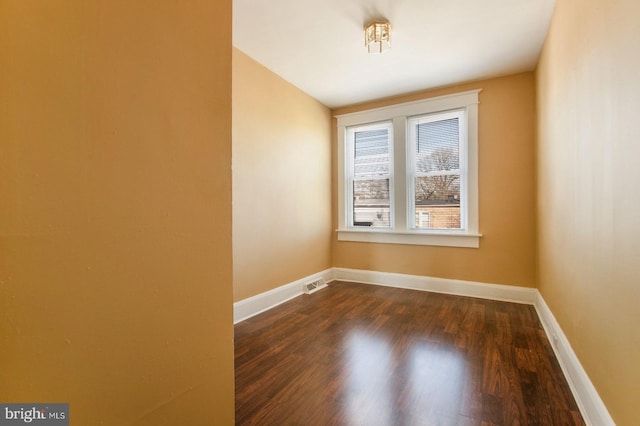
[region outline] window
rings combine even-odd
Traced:
[[[339,172],[339,240],[467,247],[479,247],[477,196],[477,107],[479,90],[338,116]]]
[[[350,181],[348,187],[350,192],[348,196],[350,203],[348,209],[350,225],[358,227],[365,226],[376,228],[391,228],[392,161],[392,128],[391,123],[382,123],[348,128],[349,159],[347,166],[348,170],[347,175]]]
[[[408,149],[410,184],[409,199],[410,217],[415,220],[409,223],[410,229],[465,229],[464,220],[460,207],[461,195],[461,183],[466,179],[461,179],[460,157],[461,149],[460,144],[464,139],[462,132],[464,125],[464,110],[455,111],[408,118]],[[415,219],[426,213],[430,219],[426,222]]]

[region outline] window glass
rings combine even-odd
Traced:
[[[409,119],[410,142],[413,146],[409,152],[413,154],[411,159],[413,176],[413,195],[410,208],[415,214],[413,228],[418,229],[462,229],[460,204],[461,200],[460,149],[461,111],[452,113],[436,114]],[[429,217],[429,221],[424,221],[425,214]]]
[[[391,162],[390,135],[391,128],[389,124],[362,126],[350,129],[349,133],[351,140],[353,161],[352,208],[353,226],[362,226],[378,228],[387,228],[391,226],[390,166]]]

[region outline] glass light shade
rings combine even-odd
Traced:
[[[389,50],[391,46],[390,41],[391,26],[389,22],[374,22],[365,27],[365,45],[367,48],[369,53],[376,54],[380,54]]]

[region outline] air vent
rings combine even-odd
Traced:
[[[303,292],[306,294],[311,294],[323,288],[327,287],[327,285],[324,279],[320,278],[311,282],[303,284]]]

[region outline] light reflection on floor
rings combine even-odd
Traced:
[[[433,419],[435,413],[457,419],[460,404],[452,406],[451,401],[461,401],[465,369],[464,356],[453,348],[445,348],[441,343],[417,340],[404,351],[395,350],[391,334],[378,333],[374,334],[352,329],[345,337],[344,366],[347,376],[346,384],[342,394],[348,425],[387,426],[402,424],[430,424],[428,419]]]
[[[351,333],[346,340],[347,349],[345,366],[348,365],[349,374],[345,391],[347,415],[350,425],[389,425],[393,424],[390,417],[392,410],[390,400],[393,391],[389,388],[392,369],[392,356],[390,347],[384,339],[356,331]]]
[[[407,370],[404,377],[409,384],[410,393],[407,410],[411,418],[417,419],[422,418],[435,418],[429,413],[437,413],[443,415],[457,416],[459,412],[465,369],[464,359],[457,351],[450,349],[445,349],[438,343],[419,342],[413,347],[409,355],[409,359],[401,361],[407,363]],[[452,406],[452,402],[457,402],[456,406]]]

